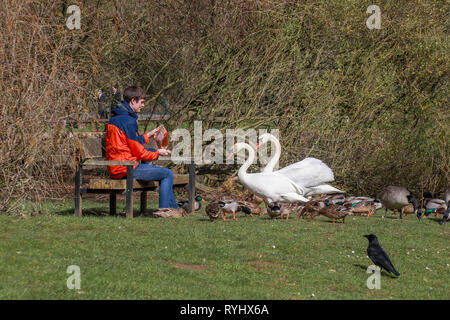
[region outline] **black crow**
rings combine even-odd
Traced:
[[[401,275],[394,267],[389,258],[387,254],[384,250],[379,244],[376,235],[371,234],[369,235],[364,235],[369,241],[369,245],[367,250],[367,254],[374,264],[379,267],[398,276]]]

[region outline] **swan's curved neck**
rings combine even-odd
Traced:
[[[281,154],[281,145],[278,139],[272,135],[269,135],[268,141],[270,141],[274,143],[275,147],[275,153],[274,155],[267,164],[263,170],[263,172],[273,172],[273,170],[275,166],[278,162]]]
[[[241,176],[243,176],[247,174],[247,170],[254,161],[255,159],[255,152],[253,148],[249,145],[245,143],[241,147],[245,149],[249,152],[249,157],[241,167],[238,172],[238,175],[241,179]]]

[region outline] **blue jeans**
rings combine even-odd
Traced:
[[[178,208],[173,191],[173,174],[171,170],[167,168],[159,167],[151,164],[145,163],[140,163],[134,170],[133,176],[135,180],[154,181],[160,181],[159,192],[159,208]]]

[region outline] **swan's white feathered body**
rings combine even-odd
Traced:
[[[315,186],[320,185],[326,182],[334,181],[334,175],[331,169],[324,163],[320,160],[315,158],[310,157],[281,169],[274,172],[275,174],[280,175],[284,175],[295,181],[300,182],[306,187]]]
[[[302,201],[306,202],[309,200],[302,196],[304,193],[304,189],[297,185],[290,179],[282,175],[277,175],[273,173],[255,173],[249,174],[240,170],[238,176],[241,183],[258,196],[265,198],[268,202],[283,201],[291,202],[298,201]]]
[[[273,170],[281,155],[281,146],[277,138],[270,134],[266,133],[260,137],[261,145],[271,140],[275,145],[275,155],[268,163],[262,172],[265,173],[274,173],[277,175],[282,175],[286,177],[302,188],[303,188],[303,195],[306,196],[318,194],[346,193],[325,183],[334,181],[334,175],[332,171],[325,163],[318,159],[309,157],[276,171]]]
[[[245,143],[237,143],[235,146],[235,153],[244,148],[248,150],[249,156],[247,160],[239,170],[238,175],[240,182],[251,191],[258,196],[265,198],[269,203],[279,201],[291,202],[300,201],[306,202],[309,200],[305,196],[312,194],[329,192],[331,188],[340,192],[341,191],[323,183],[334,179],[332,171],[320,160],[313,158],[308,158],[304,160],[280,170],[274,172],[246,173],[248,167],[253,163],[255,156],[255,151],[251,146]]]

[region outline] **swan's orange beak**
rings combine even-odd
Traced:
[[[256,147],[256,149],[259,149],[261,145],[261,141],[260,143],[259,141]]]

